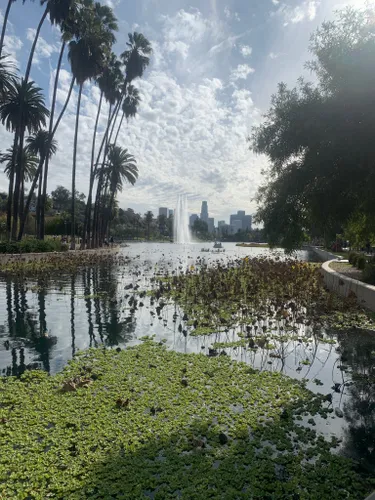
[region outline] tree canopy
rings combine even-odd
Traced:
[[[372,192],[375,178],[373,136],[375,121],[374,93],[375,73],[375,8],[368,8],[360,11],[349,8],[338,13],[334,21],[324,23],[311,37],[310,50],[315,58],[306,64],[316,77],[316,84],[311,84],[300,78],[295,88],[290,89],[283,83],[279,84],[277,92],[272,98],[270,107],[262,124],[254,128],[249,139],[251,148],[254,152],[267,155],[270,165],[266,173],[267,181],[258,192],[257,199],[259,206],[255,221],[263,223],[270,245],[280,244],[289,251],[299,247],[308,234],[313,235],[328,236],[346,227],[349,222],[363,214],[367,214],[367,223],[375,220],[375,204]]]

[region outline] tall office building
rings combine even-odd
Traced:
[[[159,210],[159,216],[163,215],[167,217],[168,217],[168,208],[166,207],[160,207]]]
[[[245,211],[238,211],[237,214],[234,214],[230,216],[230,225],[232,228],[232,234],[238,232],[238,228],[239,229],[243,231],[250,231],[252,228],[252,216],[250,215],[246,215]]]
[[[213,234],[215,231],[214,222],[214,218],[208,218],[207,223],[208,229],[208,233]]]
[[[194,222],[199,219],[199,216],[196,214],[192,214],[189,219],[189,223],[190,227],[193,227],[194,226]]]
[[[203,201],[202,203],[201,212],[201,217],[200,215],[201,220],[207,223],[208,223],[208,208],[207,201]]]
[[[174,215],[174,211],[173,209],[169,209],[168,212],[168,217],[173,217]]]

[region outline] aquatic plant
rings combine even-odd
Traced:
[[[367,475],[352,461],[331,453],[331,448],[340,444],[334,437],[330,442],[318,435],[312,423],[307,427],[297,422],[297,417],[329,414],[321,397],[313,395],[304,385],[280,374],[256,371],[225,356],[210,359],[203,355],[186,355],[168,351],[162,346],[145,339],[141,345],[124,351],[99,349],[79,353],[61,374],[49,377],[42,372],[27,372],[20,378],[4,378],[0,380],[0,497],[17,499],[68,498],[72,499],[117,498],[208,498],[363,498],[375,487],[374,478]]]

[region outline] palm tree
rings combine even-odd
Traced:
[[[72,219],[71,248],[75,250],[75,186],[76,168],[77,146],[80,108],[83,85],[88,80],[94,78],[101,73],[104,64],[105,56],[115,39],[111,30],[107,30],[99,20],[97,14],[99,7],[95,7],[95,10],[91,9],[84,11],[82,18],[82,30],[78,37],[77,37],[69,43],[69,51],[68,58],[71,64],[72,72],[79,87],[76,116],[73,157],[72,182]],[[108,16],[111,9],[102,7],[99,12]]]
[[[8,91],[11,90],[12,85],[16,78],[15,76],[13,64],[7,61],[7,56],[0,56],[0,104],[4,102],[7,98]]]
[[[123,111],[119,126],[114,141],[114,145],[116,145],[118,137],[122,124],[124,117],[126,117],[127,121],[130,117],[134,117],[136,116],[141,99],[140,100],[139,90],[135,87],[133,85],[129,84],[127,88],[126,95],[122,105],[122,111]]]
[[[108,155],[107,172],[106,174],[108,179],[110,194],[111,192],[108,209],[108,218],[104,225],[103,235],[106,233],[106,228],[111,218],[114,200],[117,192],[122,192],[124,179],[132,185],[134,185],[138,177],[138,169],[136,165],[136,161],[133,155],[129,154],[127,149],[123,149],[118,146],[110,146]]]
[[[55,126],[54,125],[54,116],[58,84],[62,60],[66,45],[77,31],[76,20],[78,9],[78,4],[77,0],[69,0],[64,9],[60,9],[56,1],[50,7],[50,18],[52,24],[59,24],[62,34],[62,43],[58,60],[55,77],[51,106],[51,110],[49,124],[49,133],[48,137],[52,141],[60,121],[64,113],[71,95],[74,83],[74,78],[73,78],[66,102]],[[38,197],[39,210],[37,214],[38,228],[37,234],[40,239],[44,239],[45,223],[45,210],[47,195],[47,184],[49,163],[50,155],[46,155],[44,173],[42,168],[39,190],[43,195]]]
[[[114,53],[111,53],[104,66],[103,71],[97,79],[97,83],[101,92],[94,129],[91,156],[90,176],[88,197],[86,207],[81,248],[84,248],[86,243],[86,235],[88,236],[87,240],[90,242],[92,193],[96,174],[94,165],[96,137],[103,97],[104,97],[109,104],[109,120],[111,113],[111,108],[119,97],[119,88],[122,81],[121,64]]]
[[[22,183],[23,170],[22,169],[22,149],[23,139],[26,130],[31,134],[38,131],[41,126],[45,126],[49,112],[44,103],[44,99],[40,88],[36,86],[34,82],[18,81],[14,80],[6,101],[0,105],[0,120],[6,129],[15,133],[14,146],[14,156],[13,161],[15,178],[14,193],[13,190],[13,180],[11,175],[10,180],[10,192],[8,211],[7,226],[8,232],[10,232],[12,195],[13,197],[13,222],[11,236],[15,241],[17,234],[17,227],[19,210],[20,190]],[[16,152],[18,156],[16,163]]]
[[[38,163],[38,158],[30,151],[25,147],[21,155],[22,161],[22,169],[24,178],[24,182],[30,182],[33,178],[36,172]],[[5,167],[4,172],[9,179],[12,174],[13,163],[14,153],[14,144],[12,147],[7,149],[6,153],[0,153],[0,163],[5,163]]]
[[[49,132],[45,130],[39,130],[35,135],[28,137],[26,150],[32,154],[39,156],[38,166],[32,180],[32,182],[24,209],[19,231],[18,236],[19,242],[22,238],[27,217],[31,201],[33,197],[35,187],[39,179],[39,186],[41,186],[41,176],[43,165],[47,157],[50,157],[57,152],[57,141],[53,139],[51,141]],[[39,205],[40,201],[40,196],[38,196],[37,204]],[[36,215],[38,218],[38,207]]]
[[[135,79],[142,76],[150,61],[150,57],[152,50],[150,42],[140,33],[134,32],[133,34],[129,33],[129,42],[127,42],[127,49],[120,55],[125,65],[125,78],[122,90],[122,96],[118,101],[108,122],[107,126],[97,157],[95,169],[95,175],[96,175],[102,151],[106,143],[110,144],[120,108],[124,97],[126,93],[127,86]],[[102,161],[102,167],[99,171],[99,177],[94,212],[94,225],[98,226],[100,194],[101,185],[103,181],[103,177],[101,177],[105,171],[104,167],[106,160],[106,150],[104,150],[104,155]],[[93,233],[92,244],[97,246],[98,242],[98,236]]]
[[[147,239],[150,240],[150,227],[153,221],[153,213],[150,211],[148,211],[144,216],[145,223],[147,228]]]

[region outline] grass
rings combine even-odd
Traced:
[[[243,247],[247,247],[264,248],[269,248],[269,244],[267,243],[256,243],[252,242],[254,243],[236,243],[236,246]]]
[[[375,487],[374,479],[361,474],[353,462],[332,453],[332,447],[337,447],[337,440],[325,441],[312,426],[304,426],[295,421],[305,415],[311,418],[319,414],[326,417],[331,412],[321,398],[312,394],[302,384],[280,374],[256,371],[225,356],[210,358],[203,355],[187,355],[170,351],[146,339],[144,344],[121,352],[101,350],[82,351],[61,374],[50,377],[46,373],[28,372],[20,379],[6,378],[0,379],[0,498],[25,499],[67,498],[72,499],[127,499],[156,498],[208,499],[266,498],[270,499],[363,498]]]

